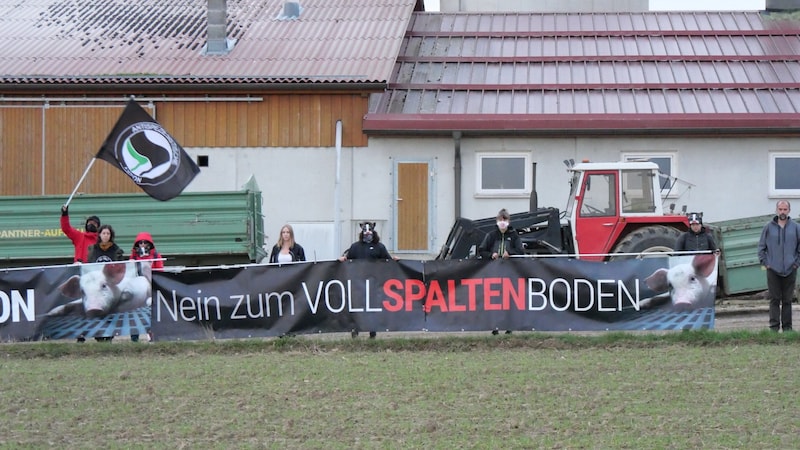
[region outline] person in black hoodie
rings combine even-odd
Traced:
[[[109,225],[101,225],[98,230],[97,235],[97,242],[88,248],[88,263],[99,263],[116,261],[120,261],[124,260],[124,251],[114,242],[115,234],[113,228]],[[94,339],[99,342],[109,342],[113,340],[113,336],[99,336]]]
[[[677,238],[675,249],[677,251],[712,251],[719,253],[716,243],[711,234],[707,232],[706,228],[702,225],[702,214],[698,213],[690,213],[688,217],[690,225],[690,229]]]
[[[353,243],[349,248],[338,260],[343,262],[349,260],[361,259],[372,260],[397,260],[398,258],[391,255],[386,248],[380,241],[380,237],[375,229],[376,222],[364,222],[359,224],[361,228],[358,236],[359,240]],[[371,330],[368,335],[373,340],[376,336],[378,332]],[[354,338],[358,336],[358,330],[352,330],[350,335]]]
[[[478,255],[484,259],[496,259],[500,258],[507,259],[513,255],[522,255],[524,252],[521,241],[518,234],[510,224],[510,215],[506,209],[501,209],[497,215],[497,228],[486,235],[482,241],[478,248]]]
[[[124,260],[124,251],[114,242],[115,234],[113,228],[109,225],[101,225],[98,230],[96,243],[88,248],[89,252],[88,262],[92,263],[118,261]]]

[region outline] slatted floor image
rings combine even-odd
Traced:
[[[714,329],[715,311],[713,307],[709,308],[702,308],[688,312],[684,311],[674,311],[652,310],[639,313],[636,318],[629,320],[624,323],[619,323],[617,329],[630,330],[676,330],[699,329]]]
[[[87,338],[95,337],[128,336],[132,334],[146,335],[151,323],[151,310],[149,306],[130,311],[111,314],[102,318],[87,318],[75,315],[49,318],[42,332],[42,336],[47,339],[74,339],[81,335]]]

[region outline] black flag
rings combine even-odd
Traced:
[[[132,99],[131,99],[112,130],[98,152],[96,158],[102,159],[114,165],[124,172],[145,192],[153,198],[163,201],[169,200],[180,194],[199,172],[199,168],[169,133]]]

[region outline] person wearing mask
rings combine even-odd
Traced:
[[[152,261],[151,270],[161,271],[164,267],[162,255],[157,251],[151,234],[147,232],[139,232],[135,238],[129,259],[136,261]],[[129,335],[132,342],[139,342],[139,334],[133,334]]]
[[[136,235],[129,260],[141,261],[143,260],[152,261],[152,270],[163,270],[164,267],[162,255],[157,251],[151,234],[147,232],[141,232]]]
[[[520,255],[524,254],[524,250],[518,234],[510,224],[510,215],[504,207],[498,213],[496,217],[496,228],[486,235],[479,246],[477,252],[482,259],[490,259],[495,260],[500,258],[507,259],[514,255]],[[493,335],[499,334],[499,330],[495,329],[491,331]],[[511,334],[513,330],[506,330],[506,334]]]
[[[506,209],[501,209],[498,213],[496,219],[497,228],[488,233],[484,238],[478,248],[478,254],[481,258],[494,260],[500,258],[507,259],[513,255],[520,255],[524,254],[524,250],[518,234],[510,224],[510,215]]]
[[[676,242],[675,251],[712,251],[716,254],[720,254],[712,235],[707,231],[702,222],[702,214],[696,213],[690,213],[688,216],[690,229],[679,236]]]
[[[782,329],[785,332],[792,331],[792,313],[791,304],[794,294],[798,266],[800,266],[800,226],[789,217],[790,209],[790,203],[785,200],[781,200],[776,203],[776,215],[763,227],[758,244],[758,257],[762,266],[766,268],[767,285],[770,298],[769,311],[769,328],[776,332]]]
[[[380,238],[375,228],[375,222],[365,222],[359,224],[361,228],[358,237],[358,241],[354,242],[344,254],[339,259],[339,261],[362,259],[375,261],[378,260],[396,260],[399,258],[391,256],[386,247],[380,242]],[[378,333],[373,329],[369,334],[370,339],[374,339]],[[356,337],[359,331],[353,330],[351,333],[352,337]]]
[[[293,228],[289,224],[285,224],[281,229],[279,238],[277,242],[273,247],[269,259],[269,263],[273,264],[278,263],[282,263],[306,261],[306,259],[303,247],[295,241]]]
[[[90,216],[86,219],[84,227],[85,231],[83,231],[73,228],[70,224],[68,209],[67,205],[61,206],[61,217],[60,222],[61,228],[65,235],[72,241],[74,248],[74,254],[73,263],[82,263],[88,261],[88,248],[97,242],[97,233],[98,229],[101,225],[100,219],[94,215]]]

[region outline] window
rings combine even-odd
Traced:
[[[770,161],[769,172],[770,170],[770,179],[769,194],[772,196],[800,196],[800,177],[797,176],[800,171],[800,153],[790,153],[772,153],[769,155]]]
[[[653,213],[656,209],[655,200],[658,194],[653,192],[653,175],[651,171],[647,170],[626,170],[622,172],[622,186],[626,187],[622,190],[622,207],[623,213]]]
[[[677,178],[677,173],[676,154],[672,153],[646,153],[623,153],[622,156],[623,161],[649,161],[657,164],[662,175],[664,175],[661,180],[661,192],[667,197],[675,197],[678,193],[673,190],[673,178]],[[636,186],[626,186],[626,188],[636,188]]]
[[[529,195],[532,189],[531,172],[532,168],[529,154],[515,153],[486,153],[477,155],[476,194],[480,196],[514,196]]]
[[[614,174],[591,174],[585,182],[580,216],[584,217],[604,217],[616,215],[616,180]]]

